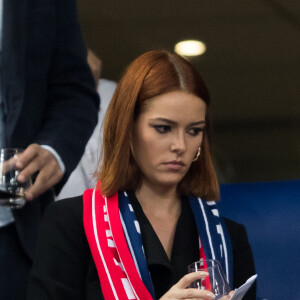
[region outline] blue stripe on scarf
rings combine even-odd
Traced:
[[[228,278],[229,284],[232,289],[233,283],[233,279],[232,272],[233,268],[232,261],[232,255],[231,242],[225,224],[223,224],[221,220],[222,218],[218,216],[218,212],[216,204],[213,202],[202,201],[200,198],[190,197],[189,196],[189,200],[195,220],[198,232],[205,255],[206,259],[215,259],[219,261]],[[226,246],[227,257],[225,257],[225,248]],[[224,245],[222,240],[226,241]],[[219,234],[218,230],[221,231]],[[228,266],[226,269],[226,265]]]
[[[143,282],[151,295],[154,300],[155,298],[155,294],[153,285],[151,277],[149,271],[144,252],[142,242],[141,235],[137,228],[137,225],[139,229],[139,227],[137,219],[129,201],[127,194],[123,192],[119,192],[118,197],[119,195],[119,208],[121,216],[125,225],[127,234],[125,233],[126,238],[131,254],[135,261],[139,273]]]
[[[231,288],[232,290],[233,288],[233,253],[232,249],[231,240],[226,226],[223,218],[220,218],[220,222],[221,222],[225,237],[226,245],[227,246],[228,258],[229,273],[228,275],[229,279],[228,281]]]

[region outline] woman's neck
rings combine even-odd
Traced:
[[[168,187],[170,186],[156,186],[158,185],[153,186],[144,182],[139,189],[135,191],[136,196],[140,204],[145,212],[151,211],[152,214],[158,215],[162,214],[171,213],[177,215],[180,213],[181,205],[180,198],[177,193],[177,186]]]

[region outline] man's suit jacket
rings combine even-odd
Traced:
[[[59,190],[79,161],[88,140],[97,122],[97,115],[99,104],[98,96],[95,91],[93,79],[86,62],[86,53],[79,27],[75,0],[4,0],[1,64],[1,96],[4,101],[5,115],[6,146],[25,148],[30,144],[34,143],[51,146],[61,157],[66,169],[63,179],[56,188]],[[37,228],[44,208],[53,198],[53,193],[49,191],[31,203],[27,203],[23,209],[14,212],[18,232],[23,246],[28,255],[32,258],[36,236]]]

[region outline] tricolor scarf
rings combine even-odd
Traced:
[[[139,224],[136,218],[126,192],[120,192],[108,198],[103,197],[98,189],[90,189],[85,191],[83,198],[83,219],[85,232],[97,270],[102,290],[105,300],[110,300],[121,299],[119,300],[131,299],[150,300],[155,299],[154,289],[144,253]],[[191,206],[199,235],[200,255],[201,258],[209,258],[218,260],[221,264],[226,274],[229,283],[232,289],[232,253],[230,240],[229,236],[217,209],[216,203],[204,201],[199,198],[189,197],[190,206]]]

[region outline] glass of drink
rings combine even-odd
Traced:
[[[230,288],[223,271],[220,263],[216,260],[209,259],[205,260],[201,259],[200,261],[195,262],[188,266],[188,272],[191,273],[191,272],[204,271],[210,274],[206,277],[193,282],[189,287],[194,288],[211,291],[216,297],[215,300],[220,299],[224,296],[229,294]]]
[[[23,151],[22,149],[14,148],[4,148],[0,150],[0,206],[7,206],[13,208],[20,208],[24,206],[26,202],[25,197],[25,192],[32,184],[31,178],[23,182],[19,182],[17,178],[21,170],[16,167],[16,161],[17,155]]]

